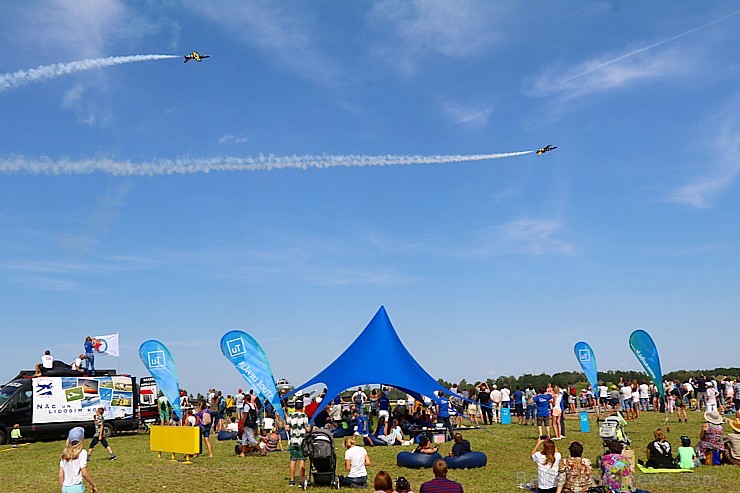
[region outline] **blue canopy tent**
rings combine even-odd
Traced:
[[[313,385],[323,383],[327,389],[327,394],[315,412],[314,417],[336,396],[346,389],[353,388],[367,384],[378,383],[397,388],[416,397],[424,395],[436,400],[436,392],[440,391],[449,395],[455,395],[441,385],[422,368],[404,346],[393,327],[384,307],[382,305],[373,318],[362,332],[355,340],[339,357],[320,373],[294,390],[291,394],[297,393],[301,390]],[[373,360],[368,356],[370,352],[378,348],[383,361]]]

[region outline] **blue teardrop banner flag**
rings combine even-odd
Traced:
[[[222,353],[235,367],[253,390],[264,400],[269,402],[284,420],[285,417],[276,386],[270,364],[264,351],[256,340],[248,334],[242,331],[235,330],[227,333],[221,338],[220,344]]]
[[[597,364],[595,356],[591,348],[588,343],[581,341],[575,344],[574,348],[574,352],[580,364],[581,368],[590,384],[595,395],[598,396],[598,379]]]
[[[660,362],[657,348],[651,336],[645,331],[641,329],[637,329],[630,335],[629,342],[631,349],[650,377],[658,390],[663,400],[665,400],[665,393],[663,385],[663,380]]]
[[[142,361],[171,405],[172,409],[181,420],[182,416],[182,411],[180,405],[180,392],[177,374],[175,364],[171,354],[167,347],[159,341],[155,340],[148,340],[141,344],[139,350],[139,354]]]

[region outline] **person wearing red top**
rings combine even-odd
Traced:
[[[316,398],[313,398],[310,403],[306,406],[304,412],[308,415],[309,419],[313,417],[317,408],[318,408],[319,403]]]
[[[461,484],[446,478],[448,470],[447,464],[443,459],[439,459],[433,463],[433,471],[435,475],[435,479],[422,484],[418,493],[463,493],[463,488]]]

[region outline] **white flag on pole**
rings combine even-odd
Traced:
[[[93,339],[93,349],[96,354],[100,355],[119,356],[119,344],[118,339],[119,333],[114,333],[116,334],[96,336]]]

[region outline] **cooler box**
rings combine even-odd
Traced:
[[[434,443],[445,443],[446,439],[446,432],[436,432],[432,433],[432,440],[430,440]]]

